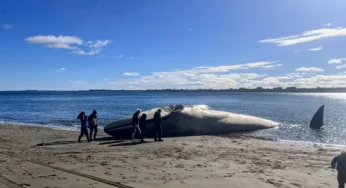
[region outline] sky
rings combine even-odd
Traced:
[[[282,0],[216,0],[87,0],[55,0],[0,0],[0,90],[75,90],[98,89],[220,89],[245,87],[249,88],[262,87],[266,88],[281,87],[346,87],[346,4],[345,0],[306,0],[302,1]]]

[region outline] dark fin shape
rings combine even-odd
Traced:
[[[313,117],[310,122],[310,128],[315,129],[320,129],[323,125],[324,108],[324,105],[322,105],[317,111]]]

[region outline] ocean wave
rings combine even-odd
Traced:
[[[321,143],[315,142],[304,141],[300,141],[286,140],[278,139],[277,141],[280,143],[284,143],[286,144],[298,146],[312,147],[329,148],[336,148],[334,149],[344,148],[345,146],[346,145],[336,144]]]

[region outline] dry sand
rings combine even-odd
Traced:
[[[314,147],[306,147],[292,146],[276,142],[256,139],[246,135],[231,135],[227,137],[209,136],[182,137],[176,138],[165,138],[165,142],[152,142],[152,139],[147,139],[147,143],[141,144],[137,141],[115,140],[104,134],[99,134],[99,140],[87,144],[85,136],[80,143],[76,142],[79,132],[65,131],[41,128],[10,125],[0,125],[0,187],[33,187],[37,188],[44,187],[50,188],[59,187],[95,187],[99,188],[114,187],[99,181],[37,164],[32,162],[45,164],[93,176],[132,187],[149,188],[157,187],[206,188],[222,187],[235,188],[271,188],[278,187],[289,188],[324,188],[337,187],[336,172],[330,168],[330,160],[341,151]]]

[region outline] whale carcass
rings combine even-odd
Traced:
[[[238,114],[222,111],[213,110],[206,105],[193,105],[189,106],[179,105],[172,105],[160,108],[162,110],[161,115],[163,122],[163,130],[164,136],[181,136],[204,135],[213,135],[226,134],[236,132],[244,132],[276,127],[279,123],[269,120],[247,115]],[[131,136],[132,126],[132,115],[118,120],[104,127],[104,132],[118,138],[128,138]],[[156,108],[151,110],[145,111],[140,114],[147,113],[147,125],[146,123],[147,136],[152,136],[153,122],[154,114],[159,108]]]

